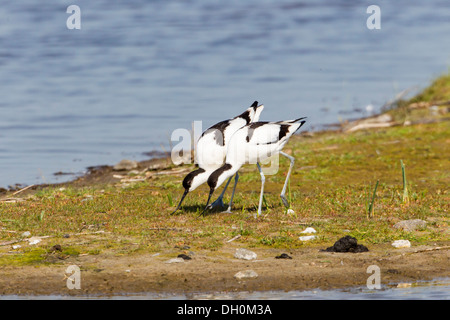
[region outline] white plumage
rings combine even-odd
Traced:
[[[199,168],[189,173],[184,179],[182,183],[185,190],[183,195],[176,209],[171,214],[175,213],[180,207],[184,199],[188,192],[192,191],[202,184],[205,183],[212,172],[221,167],[224,162],[226,155],[228,143],[235,132],[242,127],[254,121],[258,121],[264,106],[255,101],[248,109],[241,114],[231,119],[222,121],[205,130],[197,142],[195,157],[196,162]],[[212,206],[223,206],[223,195],[231,179],[231,176],[228,182],[222,193]],[[236,171],[235,183],[228,210],[230,210],[238,178],[238,175]]]
[[[258,167],[262,180],[261,191],[258,210],[258,217],[261,212],[261,207],[264,188],[265,177],[258,162],[263,161],[276,154],[280,154],[290,159],[290,166],[281,195],[285,207],[289,205],[285,195],[286,187],[294,162],[294,158],[281,151],[284,146],[292,135],[305,123],[304,118],[299,119],[274,122],[254,122],[246,125],[235,132],[228,143],[225,164],[211,173],[208,179],[208,184],[210,188],[210,192],[207,205],[202,215],[208,207],[209,201],[214,191],[228,178],[232,176],[239,170],[241,166],[247,163],[256,163]]]

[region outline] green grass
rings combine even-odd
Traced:
[[[427,87],[420,93],[411,99],[410,98],[409,103],[419,102],[424,101],[437,103],[435,102],[450,101],[450,72],[440,76],[432,81],[431,85]]]

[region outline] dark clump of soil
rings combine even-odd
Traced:
[[[285,253],[282,253],[281,255],[274,257],[277,259],[292,259],[292,257]]]
[[[365,252],[369,251],[367,247],[363,245],[359,244],[357,244],[357,239],[348,235],[344,237],[335,242],[333,246],[328,248],[322,251],[331,252],[349,252],[356,253]]]

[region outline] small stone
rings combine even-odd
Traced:
[[[252,260],[257,258],[257,254],[249,250],[241,248],[238,249],[237,248],[234,257],[238,259],[248,260]]]
[[[28,239],[29,243],[29,245],[34,245],[39,243],[40,241],[41,243],[41,239],[38,237],[32,237]]]
[[[129,160],[126,159],[122,160],[113,167],[113,170],[118,171],[126,170],[130,170],[134,169],[138,167],[138,165],[137,161]]]
[[[240,271],[235,274],[234,277],[235,278],[239,280],[244,279],[254,278],[258,277],[258,275],[255,271],[251,270],[247,270],[243,271]]]
[[[13,249],[15,250],[21,248],[21,245],[13,245],[12,248]]]
[[[182,258],[175,258],[165,261],[165,263],[170,264],[175,263],[179,263],[184,262],[184,259]]]
[[[308,236],[301,236],[300,235],[299,240],[303,241],[307,241],[312,240],[316,238],[316,236],[312,235]]]
[[[28,231],[24,231],[26,232],[23,232],[21,236],[24,238],[30,237],[31,235],[32,234]]]
[[[277,259],[292,259],[292,257],[285,253],[282,253],[281,255],[274,257]]]
[[[61,245],[57,244],[55,245],[50,248],[50,252],[60,251],[61,253],[62,249]]]
[[[300,233],[316,233],[316,230],[315,229],[311,227],[308,227],[303,231]]]
[[[179,258],[181,258],[185,260],[189,260],[193,259],[189,256],[185,254],[180,254],[176,257]]]
[[[397,223],[393,226],[393,227],[397,229],[401,229],[405,231],[411,232],[417,230],[426,228],[427,224],[427,222],[423,220],[419,219],[412,219],[410,220],[404,220]]]
[[[411,247],[411,244],[409,240],[397,240],[393,242],[392,245],[393,246],[397,248],[404,248]]]

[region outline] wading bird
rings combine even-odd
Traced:
[[[208,178],[212,172],[221,167],[224,162],[226,155],[228,143],[235,132],[240,128],[252,122],[258,121],[264,106],[255,101],[245,112],[231,119],[222,121],[212,126],[203,132],[197,143],[195,158],[199,168],[187,174],[182,183],[185,190],[177,207],[171,214],[174,214],[180,207],[184,199],[188,193],[207,181]],[[216,201],[212,203],[210,207],[223,207],[223,196],[227,187],[231,180],[231,175],[222,193]],[[234,187],[227,212],[230,212],[236,186],[239,176],[236,170],[236,174]]]
[[[261,190],[257,215],[260,216],[264,189],[265,177],[259,164],[262,161],[269,158],[274,155],[280,154],[286,157],[290,160],[290,167],[280,196],[285,206],[288,207],[289,203],[285,196],[286,187],[294,164],[295,158],[281,151],[284,146],[292,135],[305,123],[304,118],[299,119],[274,122],[254,122],[248,124],[236,131],[229,141],[226,157],[225,164],[213,172],[209,177],[207,181],[210,188],[207,204],[202,214],[209,208],[208,204],[213,193],[227,178],[232,177],[245,163],[256,163],[261,177]]]

